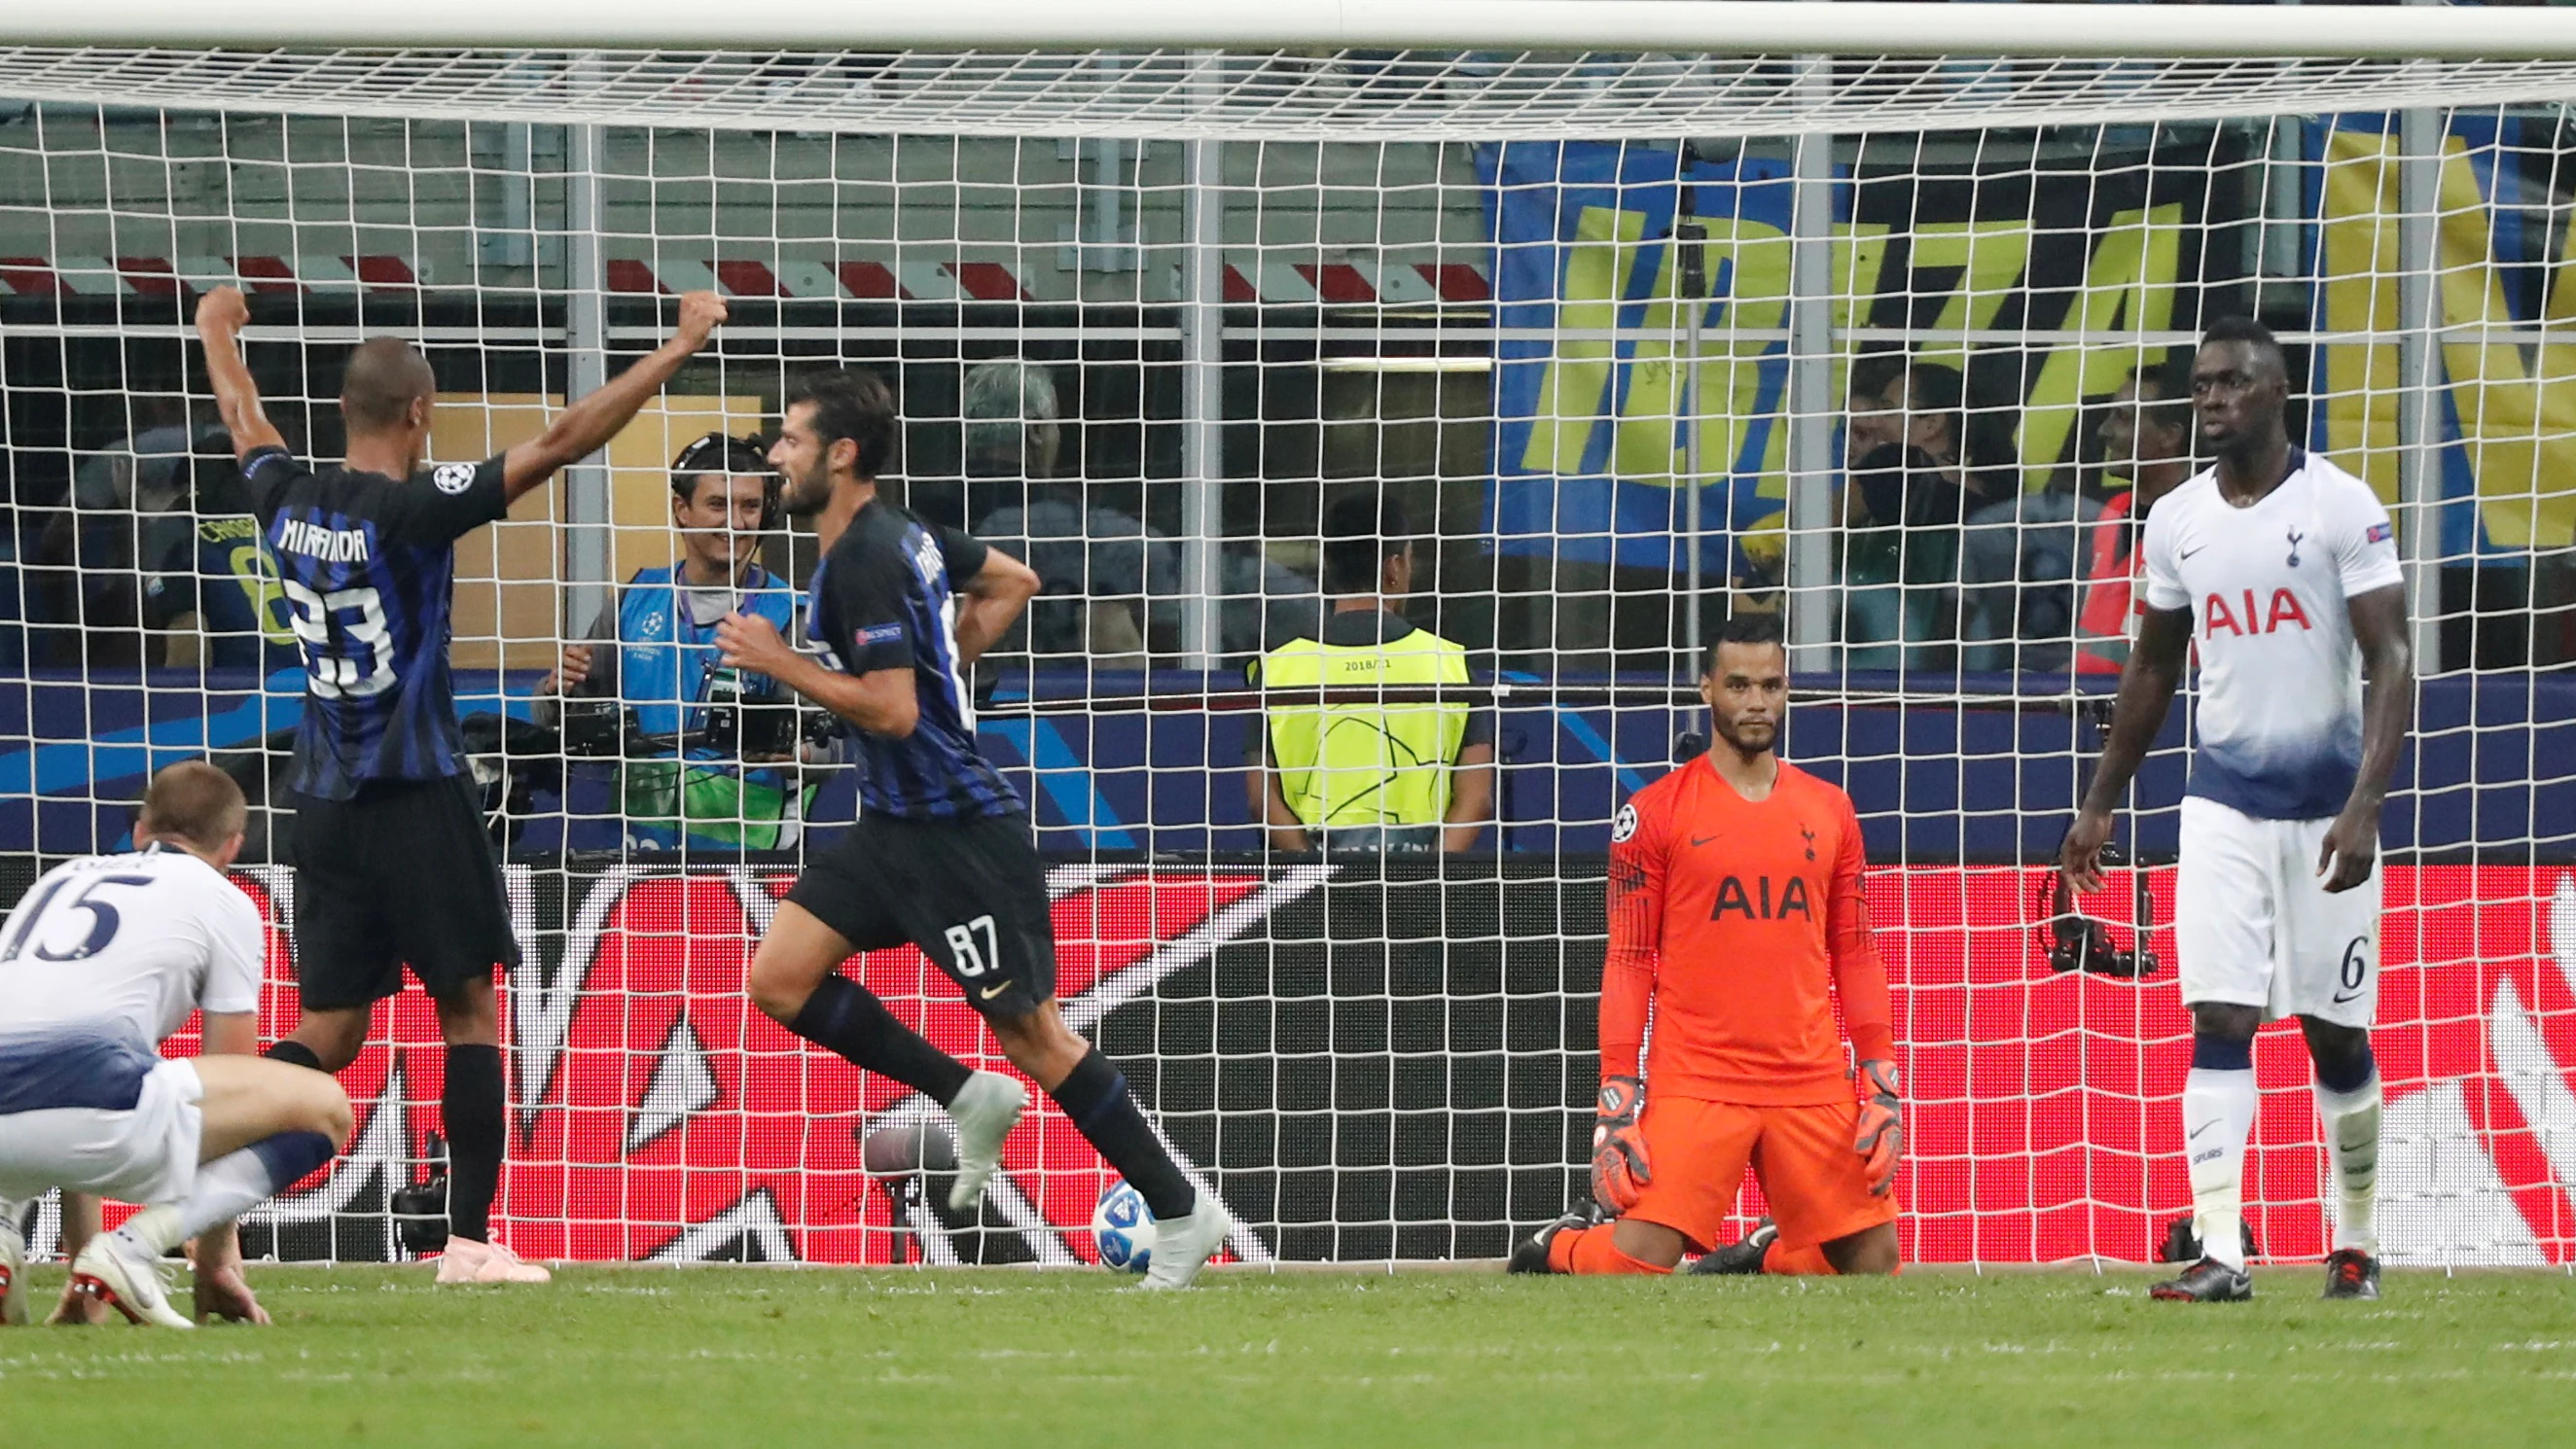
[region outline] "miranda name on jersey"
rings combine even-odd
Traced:
[[[276,546],[282,550],[301,554],[323,562],[367,562],[371,556],[367,534],[361,529],[331,529],[303,519],[281,518],[277,525]]]

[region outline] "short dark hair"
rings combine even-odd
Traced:
[[[2250,317],[2230,314],[2217,319],[2208,326],[2201,340],[2201,347],[2230,342],[2243,343],[2270,357],[2274,365],[2287,377],[2286,356],[2275,334],[2266,326]]]
[[[802,403],[813,405],[813,425],[825,449],[845,437],[857,445],[856,477],[871,481],[880,476],[892,454],[900,426],[894,398],[888,385],[876,373],[854,369],[840,369],[803,376],[785,398],[782,410]]]
[[[766,478],[773,474],[759,437],[731,437],[713,432],[692,443],[673,459],[671,475],[672,492],[681,502],[694,504],[696,487],[707,476],[752,476]]]
[[[1776,613],[1748,611],[1730,615],[1720,627],[1705,656],[1703,675],[1715,674],[1720,647],[1728,644],[1749,645],[1769,645],[1785,649],[1785,637],[1780,617]]]
[[[1377,592],[1384,560],[1408,553],[1412,539],[1405,510],[1395,497],[1357,494],[1343,498],[1327,511],[1322,551],[1324,592],[1334,597]]]
[[[165,767],[151,779],[134,830],[136,836],[174,836],[213,852],[246,828],[247,808],[242,789],[232,777],[206,761],[185,761]]]
[[[2189,429],[2192,410],[2191,357],[2179,349],[2169,349],[2161,361],[2150,367],[2141,367],[2135,376],[2139,391],[2139,411],[2145,419],[2161,427]]]
[[[1909,411],[1943,416],[1949,421],[1950,445],[1964,456],[1967,448],[1964,376],[1958,368],[1942,363],[1912,362],[1905,371],[1905,379],[1910,393],[1901,401]]]
[[[1848,395],[1855,399],[1882,399],[1889,386],[1906,373],[1911,361],[1910,354],[1900,351],[1865,352],[1850,363],[1848,378]]]
[[[344,371],[339,403],[349,432],[362,435],[382,432],[403,425],[412,402],[435,393],[435,377],[426,359],[409,343],[397,337],[385,336],[365,340],[352,353]]]

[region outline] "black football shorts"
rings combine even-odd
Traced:
[[[815,853],[787,897],[865,952],[912,942],[955,983],[978,1013],[1007,1020],[1024,1015],[1055,993],[1054,939],[1044,872],[1024,814],[920,820],[871,812],[863,815],[839,840]]]
[[[405,964],[433,997],[442,997],[471,978],[489,980],[495,967],[515,968],[520,957],[497,855],[469,775],[433,781],[370,781],[349,801],[297,797],[293,844],[298,981],[304,1010],[361,1008],[398,993]]]

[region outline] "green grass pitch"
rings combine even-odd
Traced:
[[[0,1437],[9,1443],[338,1444],[830,1444],[1078,1446],[1449,1445],[2086,1445],[2562,1445],[2576,1441],[2576,1281],[2557,1273],[2391,1273],[2381,1304],[2322,1304],[2316,1268],[2260,1269],[2255,1304],[2200,1307],[2149,1302],[2146,1273],[1915,1271],[1898,1280],[1512,1278],[1476,1272],[1215,1272],[1192,1294],[1147,1296],[1100,1272],[567,1268],[549,1289],[433,1290],[426,1269],[254,1269],[278,1325],[270,1330],[0,1329]]]

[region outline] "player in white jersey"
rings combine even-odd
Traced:
[[[246,806],[235,782],[208,764],[171,765],[152,780],[135,829],[136,853],[75,859],[43,875],[0,928],[0,1318],[23,1322],[24,1252],[18,1225],[23,1200],[54,1186],[144,1204],[143,1212],[84,1247],[73,1262],[72,1289],[141,1322],[188,1329],[194,1322],[169,1304],[156,1264],[173,1246],[211,1232],[328,1161],[351,1129],[348,1099],[330,1075],[256,1056],[256,1007],[267,935],[255,907],[222,873],[240,849]],[[205,1055],[193,1060],[164,1060],[154,1047],[202,1008]]]
[[[2152,1293],[2165,1301],[2241,1301],[2253,1293],[2242,1249],[2241,1188],[2244,1147],[2258,1104],[2250,1044],[2262,1021],[2297,1016],[2315,1069],[2315,1094],[2339,1188],[2324,1297],[2373,1300],[2380,1295],[2374,1213],[2381,1089],[2369,1038],[2377,998],[2379,885],[2374,873],[2382,800],[2411,716],[2413,683],[2402,576],[2388,512],[2364,482],[2290,443],[2284,422],[2289,380],[2279,343],[2261,325],[2235,317],[2208,330],[2191,373],[2200,436],[2218,462],[2161,501],[2147,521],[2145,609],[2096,776],[2062,847],[2061,867],[2077,890],[2095,890],[2112,811],[2160,729],[2191,648],[2198,651],[2196,746],[2182,811],[2175,917],[2183,1001],[2193,1010],[2195,1041],[2181,1112],[2202,1259]]]

